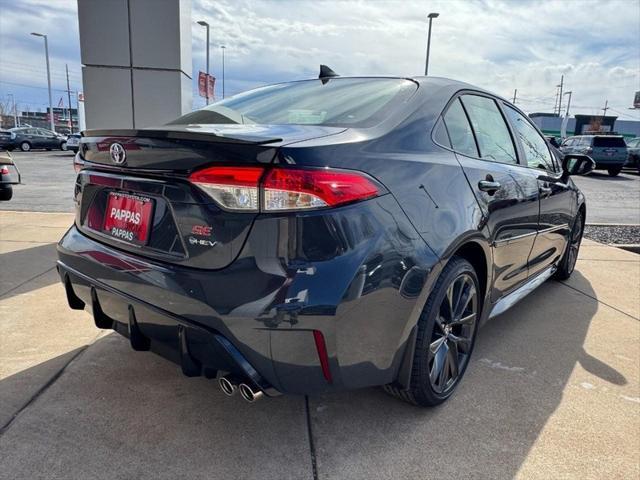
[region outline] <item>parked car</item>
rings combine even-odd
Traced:
[[[9,130],[1,129],[0,130],[0,150],[9,150],[7,151],[13,150],[12,134]]]
[[[618,176],[627,160],[627,147],[623,137],[618,135],[581,135],[567,138],[561,145],[561,151],[564,153],[578,153],[590,156],[596,163],[596,169],[607,170],[610,176]]]
[[[639,174],[640,172],[640,136],[635,138],[631,139],[626,142],[627,146],[628,155],[627,162],[625,166],[638,169]]]
[[[560,148],[560,142],[559,142],[557,137],[553,136],[545,136],[545,137],[549,144],[555,148]]]
[[[0,201],[6,201],[11,200],[13,193],[13,185],[19,184],[21,180],[20,177],[20,173],[17,167],[14,163],[9,152],[5,153],[0,153]]]
[[[556,156],[529,117],[507,100],[471,85],[440,78],[325,77],[258,88],[218,102],[158,128],[83,131],[83,148],[77,158],[76,221],[58,244],[58,269],[71,309],[90,309],[97,327],[114,330],[128,338],[134,350],[152,350],[178,363],[187,376],[217,377],[222,391],[252,402],[264,395],[320,393],[378,385],[400,398],[424,407],[439,404],[452,395],[468,367],[480,323],[505,311],[549,278],[566,279],[573,272],[581,241],[586,210],[585,199],[569,176],[591,172],[595,162],[583,155]]]
[[[47,149],[45,150],[60,149],[66,152],[67,146],[66,137],[50,130],[32,127],[17,127],[9,130],[13,135],[11,141],[11,147],[20,149],[25,152],[35,149]]]
[[[67,149],[72,151],[77,154],[79,147],[81,135],[78,133],[73,133],[75,134],[70,134],[67,138]]]

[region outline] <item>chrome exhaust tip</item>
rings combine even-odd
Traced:
[[[259,390],[253,390],[249,385],[242,383],[244,384],[240,384],[239,389],[241,395],[243,399],[250,403],[252,403],[258,400],[264,396],[263,392]]]
[[[232,383],[229,379],[225,377],[220,377],[218,381],[220,388],[224,394],[228,396],[232,396],[236,393],[237,389],[237,388],[236,384]]]

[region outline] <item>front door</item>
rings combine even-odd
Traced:
[[[462,96],[451,104],[444,117],[445,122],[453,148],[482,210],[490,233],[493,250],[493,288],[490,298],[495,301],[527,280],[528,274],[527,261],[537,232],[539,209],[537,175],[518,165],[516,148],[505,120],[495,100],[487,96],[467,94]]]
[[[576,197],[575,191],[568,186],[567,180],[563,179],[559,160],[552,152],[543,136],[526,117],[506,104],[505,110],[513,128],[518,137],[524,158],[527,162],[527,169],[536,176],[540,197],[540,212],[538,232],[528,260],[529,276],[535,275],[551,265],[556,264],[563,254],[570,236],[573,219],[575,215]]]

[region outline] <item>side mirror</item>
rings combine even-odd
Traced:
[[[596,165],[595,161],[590,156],[579,154],[568,154],[563,157],[562,166],[564,176],[582,175],[586,175],[590,173],[595,169]]]

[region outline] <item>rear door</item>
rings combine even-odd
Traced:
[[[443,117],[449,134],[452,146],[481,207],[485,216],[485,222],[490,232],[494,258],[493,267],[494,286],[491,295],[493,302],[527,280],[527,260],[537,232],[538,216],[538,189],[536,176],[520,167],[516,148],[507,123],[495,99],[481,94],[469,93],[461,96],[452,102]]]
[[[528,261],[529,276],[537,274],[549,266],[557,262],[562,255],[569,238],[571,228],[575,214],[576,194],[563,178],[558,160],[553,154],[547,143],[542,135],[527,117],[505,103],[504,108],[518,140],[523,159],[526,161],[526,167],[530,174],[536,175],[540,197],[540,211],[538,231]]]
[[[21,131],[23,137],[22,141],[26,140],[31,144],[32,148],[41,148],[41,141],[40,137],[36,128],[29,128]]]

